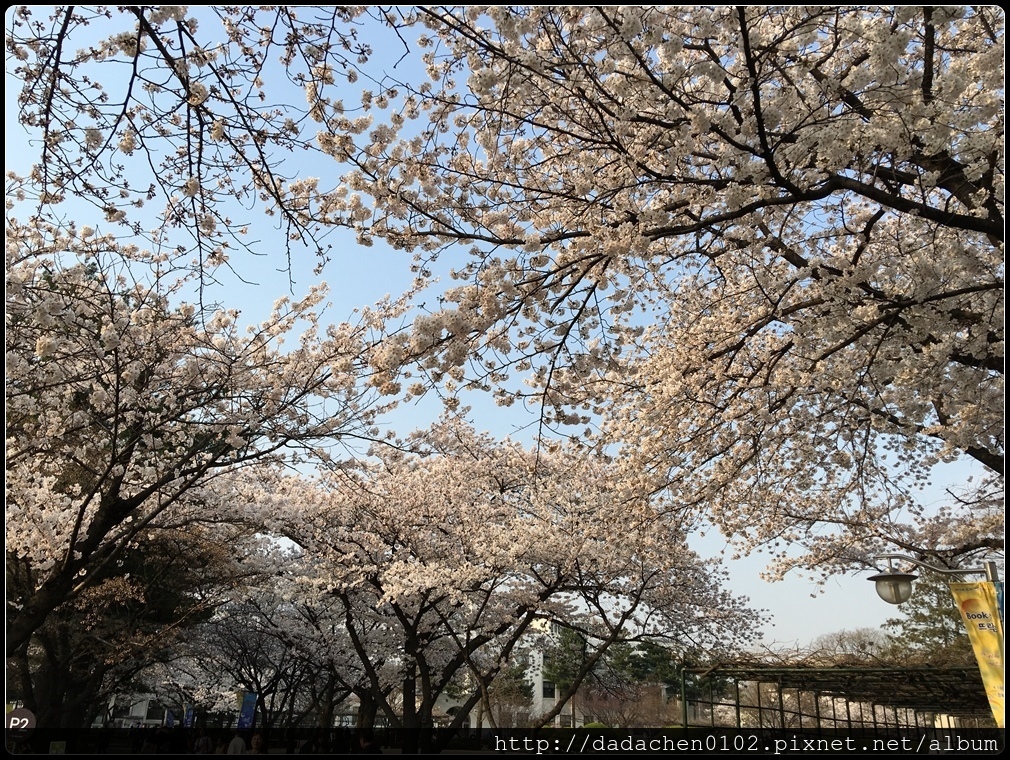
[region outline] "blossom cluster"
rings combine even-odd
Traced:
[[[339,446],[344,432],[364,432],[370,411],[355,368],[362,366],[362,330],[354,325],[334,325],[319,333],[316,312],[324,303],[325,286],[313,288],[302,300],[280,299],[268,319],[243,331],[236,312],[200,310],[181,300],[182,283],[135,280],[116,241],[85,228],[75,237],[40,227],[29,231],[9,228],[8,253],[19,251],[23,260],[8,268],[7,335],[7,503],[6,540],[8,559],[31,567],[30,582],[11,603],[32,611],[14,624],[18,636],[27,635],[46,612],[87,587],[89,573],[118,548],[125,548],[197,497],[198,488],[221,473],[253,464],[300,461],[308,452]],[[68,252],[63,257],[29,252],[55,245]],[[295,346],[282,346],[285,336],[306,325]]]

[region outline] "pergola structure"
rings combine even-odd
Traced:
[[[709,700],[692,700],[708,718],[703,724],[713,726],[784,729],[814,732],[841,730],[877,732],[904,728],[931,729],[952,727],[951,717],[964,727],[991,725],[991,712],[978,667],[875,667],[844,665],[772,664],[749,662],[683,669],[685,673],[733,683],[723,697],[712,693]],[[700,724],[699,719],[690,720],[685,697],[683,725]]]

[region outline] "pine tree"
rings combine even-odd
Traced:
[[[887,620],[883,626],[893,632],[887,653],[896,659],[921,662],[937,665],[970,665],[975,663],[970,643],[948,585],[948,579],[939,574],[923,571],[915,586],[911,598],[900,607],[903,616]]]

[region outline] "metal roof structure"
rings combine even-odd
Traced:
[[[849,663],[835,664],[737,662],[694,668],[686,668],[686,672],[729,679],[739,684],[745,682],[775,685],[780,693],[803,692],[819,697],[829,697],[881,707],[912,711],[919,715],[941,715],[991,720],[992,713],[979,668],[974,666],[866,666]],[[752,709],[756,705],[740,703],[737,685],[736,710]]]
[[[786,665],[751,663],[737,663],[690,669],[690,672],[716,675],[733,680],[775,684],[782,690],[793,690],[877,705],[912,710],[921,713],[941,713],[951,715],[987,716],[992,714],[978,667],[881,667]]]

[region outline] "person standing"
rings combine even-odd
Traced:
[[[236,734],[228,745],[227,754],[247,754],[246,742],[240,732],[236,732]]]

